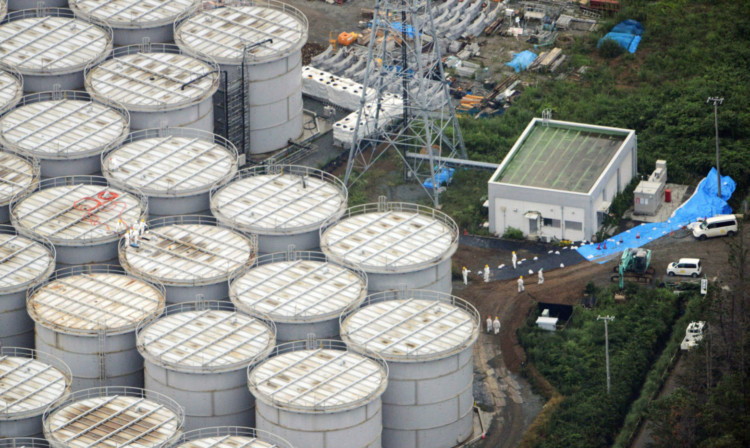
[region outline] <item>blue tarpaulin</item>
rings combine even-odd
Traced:
[[[537,55],[530,51],[527,50],[517,54],[514,54],[514,58],[510,62],[505,64],[507,66],[513,67],[516,72],[519,72],[524,70],[536,59]]]
[[[644,29],[640,23],[634,20],[626,20],[614,26],[612,30],[598,41],[597,48],[602,44],[604,40],[608,39],[616,41],[622,48],[631,53],[635,53],[640,42]]]
[[[443,168],[438,170],[435,174],[435,179],[439,185],[449,185],[455,172],[454,168],[443,167]],[[432,179],[428,178],[423,184],[427,188],[432,189],[433,187]]]
[[[721,199],[717,195],[717,176],[715,168],[712,168],[707,177],[702,180],[689,200],[674,212],[666,222],[656,223],[644,223],[639,226],[612,237],[607,240],[605,249],[598,244],[581,245],[577,250],[585,258],[591,261],[605,262],[626,248],[639,247],[694,222],[699,218],[705,218],[733,212],[726,201],[730,198],[736,187],[735,182],[728,176],[722,176]]]

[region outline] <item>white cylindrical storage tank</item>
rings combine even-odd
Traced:
[[[46,281],[29,290],[28,299],[28,312],[35,322],[37,348],[61,358],[72,368],[74,391],[99,386],[124,386],[141,387],[143,383],[143,360],[136,347],[135,332],[137,326],[153,319],[161,313],[165,305],[165,295],[162,285],[153,285],[127,275],[120,267],[105,265],[85,265],[58,270]]]
[[[248,84],[244,86],[247,97],[249,130],[249,154],[262,154],[286,147],[290,139],[296,139],[302,134],[303,112],[301,73],[302,60],[301,50],[307,41],[308,33],[308,21],[304,14],[296,8],[279,1],[230,0],[222,3],[205,3],[206,8],[176,25],[174,40],[185,52],[214,59],[227,74],[227,81],[231,82],[243,78],[242,63],[246,64],[244,78]]]
[[[413,204],[381,201],[376,204],[366,204],[349,208],[340,220],[331,220],[321,228],[321,249],[332,261],[364,270],[368,277],[368,291],[372,293],[406,287],[433,290],[450,293],[452,289],[451,258],[458,246],[458,227],[451,217],[433,208]]]
[[[173,41],[173,23],[178,16],[194,11],[198,6],[201,0],[69,0],[69,6],[77,16],[85,20],[93,20],[106,23],[112,28],[116,47],[141,43],[143,38],[147,37],[152,42],[168,43]]]
[[[55,408],[48,408],[44,415],[44,436],[54,448],[104,447],[133,448],[164,448],[171,447],[175,440],[181,435],[184,416],[182,408],[172,399],[156,392],[132,387],[111,386],[83,390],[75,392]]]
[[[13,197],[10,206],[11,221],[19,233],[36,239],[44,237],[50,240],[55,246],[58,266],[108,262],[116,265],[118,256],[118,243],[120,236],[130,226],[136,224],[146,216],[147,202],[143,196],[111,187],[104,178],[96,176],[70,176],[42,180],[34,190]]]
[[[237,151],[232,143],[220,136],[200,130],[185,128],[168,128],[137,131],[128,136],[122,145],[102,155],[102,173],[114,186],[127,190],[133,187],[148,197],[150,217],[192,214],[210,214],[209,195],[212,186],[225,184],[237,171]]]
[[[49,443],[46,439],[38,438],[20,437],[16,437],[18,438],[0,439],[0,448],[48,448],[50,447]]]
[[[0,117],[10,109],[16,105],[21,98],[23,93],[23,78],[21,74],[15,70],[8,67],[3,67],[0,71]],[[3,0],[0,0],[0,9],[2,9]],[[4,14],[0,11],[0,16]],[[0,23],[2,22],[2,18],[0,17]]]
[[[213,96],[219,85],[219,69],[214,61],[198,59],[182,53],[177,46],[166,44],[143,44],[117,48],[111,53],[111,57],[98,65],[86,67],[85,88],[93,96],[104,103],[115,102],[129,110],[131,130],[172,127],[188,127],[213,132]]]
[[[174,448],[294,448],[291,443],[269,432],[247,427],[231,426],[225,426],[223,427],[216,427],[204,428],[185,432],[175,443]]]
[[[122,243],[120,250],[120,263],[128,271],[138,277],[159,282],[165,286],[167,303],[192,302],[204,298],[221,300],[228,297],[228,282],[229,278],[250,265],[255,258],[256,244],[252,236],[246,235],[218,224],[214,218],[206,216],[170,216],[148,221],[148,229],[136,247]]]
[[[367,297],[360,308],[347,317],[342,315],[341,338],[352,349],[366,353],[377,353],[387,361],[389,369],[388,387],[383,396],[383,448],[451,448],[471,437],[473,424],[473,346],[478,337],[480,320],[477,310],[468,302],[445,293],[423,290],[403,290],[377,293]]]
[[[94,101],[86,92],[72,91],[53,91],[28,95],[22,98],[17,107],[0,119],[0,145],[11,151],[21,154],[29,154],[39,159],[42,178],[48,178],[73,175],[98,175],[101,171],[100,159],[102,152],[124,140],[129,131],[129,117],[127,111],[119,107],[107,105]]]
[[[26,290],[48,278],[55,269],[55,253],[54,246],[45,239],[35,241],[19,234],[12,226],[0,225],[0,346],[10,346],[34,348],[34,323],[29,316],[26,310]]]
[[[0,21],[2,21],[5,17],[8,11],[8,7],[7,0],[0,0]]]
[[[384,360],[376,355],[368,357],[349,350],[342,342],[329,340],[310,340],[281,344],[274,349],[269,359],[248,370],[248,385],[256,400],[256,426],[260,429],[279,435],[298,447],[313,448],[380,448],[382,427],[381,396],[388,385],[388,368]]]
[[[246,371],[248,367],[266,358],[275,344],[275,330],[272,325],[254,317],[239,313],[231,303],[218,301],[186,302],[167,307],[162,317],[138,329],[137,336],[137,346],[145,360],[145,387],[172,397],[185,409],[185,430],[217,426],[253,425],[255,418],[255,402],[247,387]]]
[[[319,339],[339,339],[339,316],[344,310],[358,306],[367,294],[367,278],[363,271],[349,269],[329,262],[325,255],[319,252],[301,252],[289,251],[261,256],[249,269],[232,280],[229,291],[230,298],[240,311],[253,315],[266,316],[272,320],[276,326],[277,343],[306,339],[311,332]]]
[[[50,91],[57,85],[63,90],[74,90],[84,88],[84,70],[87,65],[103,60],[112,49],[112,32],[106,25],[89,23],[75,18],[74,14],[69,9],[53,8],[35,8],[13,12],[7,15],[0,25],[0,45],[4,50],[0,55],[0,63],[13,68],[23,75],[23,90],[27,93]]]
[[[286,251],[289,245],[294,245],[297,250],[318,250],[320,245],[320,227],[327,221],[339,218],[345,211],[347,204],[347,189],[339,179],[323,171],[303,166],[287,165],[256,166],[240,171],[228,184],[211,192],[211,212],[220,222],[233,228],[258,235],[258,254],[265,254]]]
[[[0,151],[0,224],[4,224],[10,222],[9,210],[10,202],[13,196],[24,193],[31,189],[35,188],[40,176],[40,169],[38,160],[33,157],[23,156],[4,151]]]
[[[67,365],[61,360],[46,353],[24,348],[0,346],[0,438],[17,437],[42,437],[42,415],[47,408],[65,399],[71,392],[71,372]]]

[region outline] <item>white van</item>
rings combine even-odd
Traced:
[[[722,236],[732,236],[736,234],[738,229],[737,220],[735,215],[718,215],[699,223],[693,227],[693,236],[700,240],[704,240],[707,238]]]
[[[700,259],[694,258],[682,258],[677,262],[669,263],[666,272],[668,276],[676,276],[674,275],[697,277],[702,273],[702,268]]]

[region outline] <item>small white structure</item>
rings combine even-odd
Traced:
[[[61,269],[55,272],[47,281],[28,290],[27,312],[35,322],[36,347],[58,357],[70,365],[73,376],[73,391],[99,386],[124,386],[141,387],[143,383],[143,360],[135,346],[135,330],[138,325],[155,319],[165,307],[165,293],[162,285],[153,285],[127,275],[120,267],[92,264]]]
[[[256,423],[258,428],[279,435],[298,447],[311,448],[376,448],[381,446],[382,419],[381,414],[381,397],[388,384],[388,368],[384,360],[378,357],[367,357],[347,349],[343,342],[327,340],[311,340],[281,344],[275,348],[268,359],[248,371],[248,387],[256,399]]]
[[[116,446],[120,448],[162,448],[171,447],[182,431],[184,413],[181,407],[172,399],[156,392],[136,388],[112,386],[82,390],[74,393],[56,407],[48,407],[43,416],[45,438],[56,448],[68,448]]]
[[[0,433],[3,437],[42,436],[42,415],[45,409],[63,400],[70,394],[71,384],[71,371],[64,362],[51,355],[33,350],[15,347],[0,347],[0,408]]]
[[[237,150],[231,142],[216,134],[189,128],[166,128],[136,131],[130,134],[121,145],[102,154],[101,167],[103,175],[115,186],[127,191],[135,189],[148,197],[150,217],[191,214],[209,214],[209,191],[224,184],[237,172]]]
[[[655,169],[648,179],[640,182],[634,191],[634,214],[654,215],[664,199],[665,190],[667,178],[667,169],[665,160],[657,160]]]
[[[33,188],[38,181],[40,176],[40,169],[38,160],[32,157],[23,156],[4,151],[0,151],[0,187],[0,224],[9,223],[9,207],[11,199],[16,195],[24,193]]]
[[[269,432],[247,427],[231,426],[204,428],[185,432],[175,443],[174,448],[294,448],[291,443]],[[4,448],[1,444],[0,448]]]
[[[108,24],[113,29],[114,43],[117,47],[141,43],[143,38],[147,38],[152,42],[159,42],[168,43],[173,41],[173,24],[177,18],[193,11],[200,5],[201,0],[68,0],[69,6],[77,16],[84,20]]]
[[[101,171],[100,159],[102,152],[122,142],[129,132],[129,116],[127,111],[114,104],[106,105],[92,99],[90,95],[83,91],[59,91],[43,92],[24,96],[15,108],[0,118],[0,145],[15,153],[32,155],[40,160],[41,176],[47,178],[74,175],[98,175]]]
[[[681,344],[681,350],[690,350],[697,346],[699,342],[703,340],[706,325],[706,321],[697,321],[695,322],[691,322],[686,329],[686,333],[684,338]]]
[[[145,361],[145,388],[173,397],[185,410],[185,429],[253,424],[255,415],[255,403],[247,388],[246,368],[266,358],[275,344],[275,328],[267,322],[238,312],[230,302],[209,301],[181,303],[167,307],[160,318],[139,327],[137,331],[137,346]]]
[[[364,272],[343,267],[330,262],[324,254],[317,252],[298,252],[290,251],[260,256],[248,270],[231,281],[229,297],[239,310],[252,315],[267,316],[275,323],[277,331],[277,343],[306,339],[308,334],[313,333],[317,338],[330,339],[339,338],[339,315],[347,309],[358,306],[367,294],[367,278]]]
[[[106,25],[89,23],[75,18],[69,9],[35,8],[10,13],[0,25],[0,45],[4,50],[0,55],[0,63],[13,68],[23,75],[23,88],[26,93],[49,91],[53,90],[53,85],[59,84],[61,90],[75,90],[83,87],[83,72],[86,65],[102,61],[112,49],[112,31]]]
[[[510,227],[520,229],[528,238],[546,240],[555,238],[576,241],[589,240],[601,226],[615,195],[623,190],[637,173],[637,138],[633,130],[536,118],[531,121],[488,182],[489,231],[500,236]]]
[[[184,54],[176,45],[162,44],[142,44],[116,48],[105,61],[97,65],[90,64],[85,71],[85,88],[95,98],[105,103],[116,102],[129,111],[132,130],[168,127],[188,127],[212,132],[214,124],[213,109],[213,95],[219,86],[219,67],[213,60],[200,59]]]

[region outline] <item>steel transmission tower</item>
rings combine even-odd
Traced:
[[[444,158],[466,158],[466,152],[446,82],[431,7],[431,0],[378,0],[375,6],[362,95],[355,125],[344,182],[348,185],[353,183],[387,151],[395,149],[406,166],[412,178],[420,183],[437,207],[439,203],[436,174],[445,166]],[[405,155],[408,151],[428,156],[414,159],[410,162]],[[424,187],[424,181],[432,179],[433,188]]]

